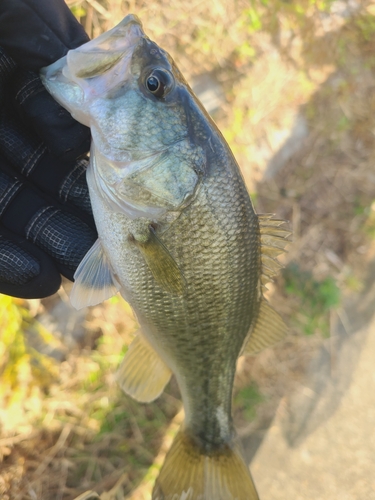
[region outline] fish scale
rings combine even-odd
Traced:
[[[262,289],[280,266],[274,258],[281,252],[290,233],[281,227],[282,222],[267,215],[259,216],[255,213],[238,166],[225,140],[180,73],[170,56],[144,34],[139,19],[128,15],[117,27],[71,52],[42,72],[43,81],[52,95],[78,119],[91,127],[93,142],[87,178],[99,239],[83,259],[77,270],[71,300],[77,308],[98,303],[119,291],[133,308],[141,328],[128,350],[118,372],[118,381],[124,391],[139,401],[148,402],[159,396],[173,373],[176,377],[181,392],[185,413],[185,420],[168,453],[153,490],[152,500],[256,500],[258,496],[238,445],[231,415],[232,392],[237,360],[242,351],[253,353],[280,340],[287,332],[284,323],[262,296]]]
[[[187,387],[184,398],[189,400],[192,424],[198,435],[205,436],[208,444],[213,444],[210,429],[216,425],[217,419],[215,407],[219,398],[225,407],[226,412],[230,413],[232,383],[238,356],[249,329],[252,315],[251,304],[256,304],[254,298],[257,292],[259,276],[259,231],[256,217],[242,183],[240,175],[235,179],[225,174],[229,156],[223,164],[221,173],[219,163],[212,172],[213,178],[207,177],[194,202],[179,216],[178,223],[171,226],[163,235],[163,242],[177,261],[187,281],[187,291],[183,298],[172,297],[159,289],[156,296],[154,279],[149,269],[144,265],[144,273],[139,274],[139,265],[133,265],[123,271],[128,278],[131,288],[140,292],[133,297],[132,303],[138,317],[147,324],[152,324],[157,332],[157,338],[168,352],[168,357],[175,367],[174,371],[178,380],[184,379],[183,385]],[[212,379],[212,373],[222,372],[224,361],[228,364],[228,375],[224,390],[222,385],[212,384],[202,399],[194,398],[197,382],[204,387],[206,380]],[[214,246],[202,246],[202,238],[207,234],[206,227],[212,227],[215,240]],[[248,205],[245,218],[236,216],[244,204]],[[226,436],[231,435],[231,421],[228,417]],[[209,339],[210,353],[201,347]],[[210,195],[211,191],[215,193],[216,204]],[[201,227],[201,231],[194,230],[197,225]],[[164,314],[172,310],[174,315]],[[144,293],[145,282],[148,293]],[[222,179],[219,187],[217,179]],[[217,397],[218,390],[222,394]]]

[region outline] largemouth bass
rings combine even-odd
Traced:
[[[99,239],[85,257],[77,270],[71,300],[77,308],[97,304],[119,291],[135,311],[141,330],[131,345],[119,370],[119,382],[125,392],[142,402],[152,401],[161,394],[172,373],[176,376],[183,400],[185,420],[166,457],[153,491],[153,500],[254,500],[258,498],[249,470],[241,455],[231,417],[232,391],[237,359],[243,351],[254,352],[274,343],[285,335],[286,329],[280,317],[263,298],[263,288],[280,266],[274,258],[283,251],[290,233],[283,229],[283,221],[256,214],[236,162],[223,137],[167,53],[145,35],[140,21],[130,14],[117,27],[69,53],[65,57],[42,71],[42,78],[48,90],[79,121],[91,127],[93,141],[87,179]]]

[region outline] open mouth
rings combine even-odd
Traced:
[[[102,96],[122,85],[129,77],[131,59],[135,49],[145,36],[141,23],[135,15],[128,15],[113,29],[77,48],[69,51],[67,55],[49,66],[41,69],[41,78],[47,89],[60,104],[71,112],[76,119],[87,125],[87,120],[84,110],[92,99]]]

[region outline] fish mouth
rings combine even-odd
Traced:
[[[136,15],[129,14],[116,26],[107,32],[75,49],[68,52],[65,56],[49,66],[41,69],[40,76],[47,89],[62,106],[68,109],[77,120],[87,125],[87,118],[85,118],[84,107],[93,99],[109,93],[123,85],[130,76],[130,65],[133,53],[139,44],[146,36],[143,31],[141,22]]]

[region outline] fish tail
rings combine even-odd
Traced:
[[[152,500],[259,500],[255,487],[248,468],[237,445],[232,446],[227,444],[211,453],[204,452],[198,441],[188,435],[182,428],[178,433],[167,455],[153,489]]]

